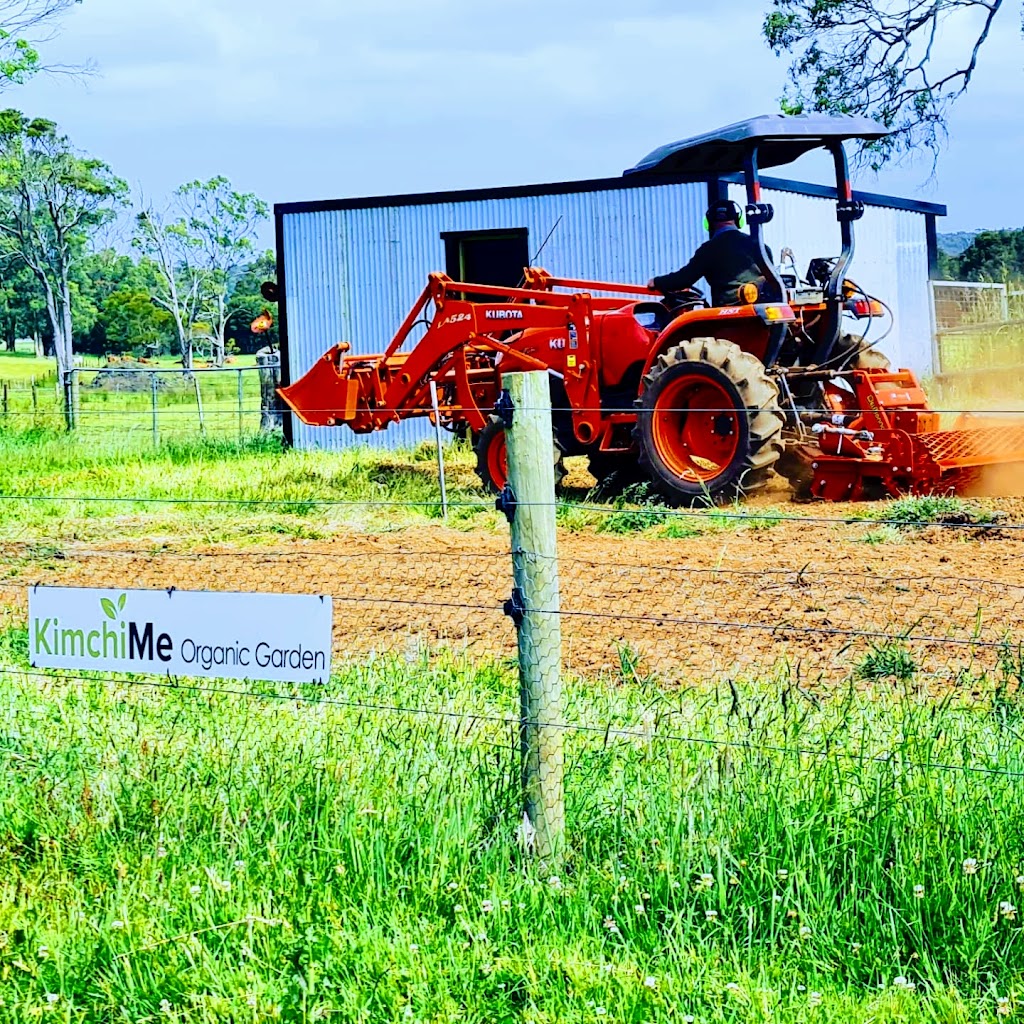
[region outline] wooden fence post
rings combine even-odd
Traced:
[[[511,424],[506,423],[509,481],[502,501],[511,523],[515,591],[507,609],[517,623],[521,692],[520,740],[525,810],[523,829],[532,848],[544,862],[553,866],[563,853],[565,825],[564,792],[563,710],[559,579],[557,559],[555,493],[552,466],[553,435],[548,376],[546,372],[512,373],[503,378],[510,398]]]

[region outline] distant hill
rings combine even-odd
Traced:
[[[978,230],[967,232],[937,233],[937,245],[941,252],[951,256],[958,256],[968,247],[979,232]]]

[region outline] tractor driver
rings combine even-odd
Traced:
[[[705,218],[705,227],[710,233],[710,239],[700,246],[686,265],[676,272],[654,277],[647,286],[664,295],[692,288],[699,279],[704,278],[710,286],[713,307],[727,307],[739,304],[738,290],[743,284],[754,283],[761,287],[766,282],[757,245],[750,235],[740,230],[744,220],[743,209],[733,200],[721,200],[709,206]]]

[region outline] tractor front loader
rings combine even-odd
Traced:
[[[739,289],[734,305],[710,308],[696,291],[663,298],[638,285],[556,278],[539,268],[526,268],[522,288],[463,283],[436,272],[382,355],[352,355],[344,342],[331,349],[299,380],[279,393],[305,424],[349,427],[359,433],[380,430],[403,418],[432,415],[430,382],[437,383],[442,426],[474,437],[479,474],[486,485],[500,490],[507,474],[503,422],[494,412],[504,373],[540,369],[550,375],[555,443],[551,462],[560,480],[562,456],[584,454],[598,480],[614,473],[649,481],[671,503],[718,501],[758,491],[777,470],[808,496],[834,501],[917,493],[982,492],[993,468],[1024,467],[1024,423],[994,425],[964,417],[945,431],[911,370],[895,370],[852,326],[884,315],[883,303],[865,293],[847,276],[854,252],[853,224],[864,211],[851,192],[843,143],[850,138],[879,139],[885,130],[861,117],[766,116],[657,150],[630,173],[717,174],[743,169],[747,191],[746,219],[761,254],[762,280]],[[805,278],[780,272],[769,259],[761,231],[774,212],[761,198],[760,167],[781,164],[822,146],[834,156],[842,250],[838,258],[812,260]],[[426,327],[414,344],[406,344],[421,325]]]

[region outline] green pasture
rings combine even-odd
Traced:
[[[1024,991],[1024,757],[1019,662],[1009,650],[999,677],[964,680],[976,700],[924,703],[891,679],[820,704],[785,678],[736,682],[732,689],[667,691],[633,671],[619,680],[568,680],[567,849],[563,863],[542,865],[524,856],[518,842],[516,679],[510,665],[481,662],[444,648],[339,666],[329,686],[297,693],[256,687],[260,697],[198,691],[183,681],[36,676],[27,668],[24,625],[9,617],[0,638],[0,1014],[5,1021],[115,1022],[411,1021],[432,1022],[793,1022],[994,1022],[1016,1014]]]

